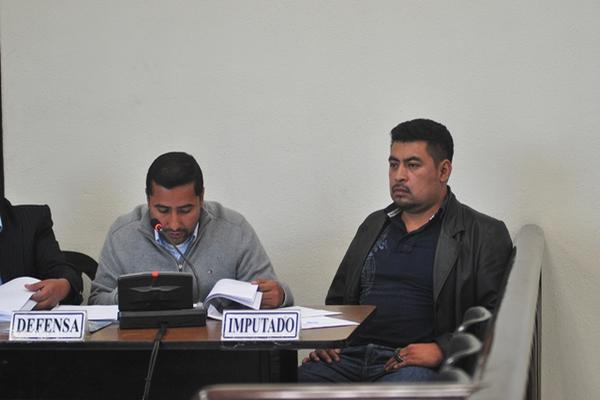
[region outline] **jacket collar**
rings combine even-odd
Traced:
[[[447,193],[441,205],[441,207],[437,210],[435,214],[431,216],[430,220],[437,216],[441,212],[444,216],[449,204],[452,200],[456,201],[455,197],[451,191],[449,186],[447,186]],[[392,203],[382,210],[387,217],[389,219],[393,218],[397,216],[402,212],[399,206],[394,203]]]
[[[463,215],[461,211],[460,204],[448,186],[448,192],[447,207],[444,213],[434,261],[433,294],[435,303],[450,273],[454,267],[458,258],[461,233],[465,231]]]

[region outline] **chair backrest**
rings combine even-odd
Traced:
[[[457,328],[456,332],[465,332],[473,334],[482,342],[483,342],[486,332],[486,328],[491,320],[492,318],[492,313],[484,307],[480,306],[474,306],[466,310],[461,325]]]
[[[96,277],[95,276],[98,264],[93,258],[83,253],[78,252],[74,251],[62,251],[67,261],[74,266],[79,272],[84,273],[92,280]]]
[[[82,305],[87,305],[89,296],[91,291],[91,283],[95,276],[98,263],[91,257],[83,253],[72,251],[62,251],[67,261],[71,264],[81,273],[83,284],[82,296],[83,298]]]
[[[460,368],[466,372],[469,376],[473,376],[477,363],[478,356],[482,346],[481,342],[473,334],[461,332],[459,333],[455,333],[450,341],[448,355],[444,362],[444,366],[447,366]]]
[[[472,382],[472,378],[463,370],[459,368],[450,366],[443,366],[439,372],[437,381],[448,383],[454,383],[467,384]]]

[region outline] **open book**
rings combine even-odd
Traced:
[[[37,303],[29,298],[33,293],[25,288],[24,285],[39,282],[39,279],[28,277],[19,277],[0,285],[0,321],[10,321],[13,311],[30,311]]]
[[[221,320],[223,315],[221,313],[214,304],[223,299],[229,300],[249,308],[256,310],[260,309],[262,297],[262,292],[258,292],[258,285],[232,279],[221,279],[216,283],[211,291],[204,301],[205,305],[208,305],[207,312],[208,317]]]

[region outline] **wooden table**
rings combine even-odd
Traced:
[[[5,398],[141,398],[156,329],[119,329],[118,323],[86,336],[84,342],[9,342],[7,333],[0,333],[0,397]],[[220,340],[221,326],[220,321],[208,320],[205,327],[170,328],[163,337],[152,382],[151,398],[188,399],[202,387],[208,384],[227,383],[292,382],[296,380],[297,350],[318,347],[343,347],[356,330],[357,326],[349,326],[319,329],[302,330],[299,341],[238,342],[224,342]],[[362,323],[374,312],[374,306],[316,306],[343,313],[337,317]]]

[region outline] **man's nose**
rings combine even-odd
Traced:
[[[177,230],[181,228],[183,226],[181,221],[179,217],[176,212],[170,212],[167,218],[166,225],[168,229],[173,230]]]
[[[393,171],[392,176],[393,180],[397,182],[402,182],[406,180],[406,168],[401,164]]]

